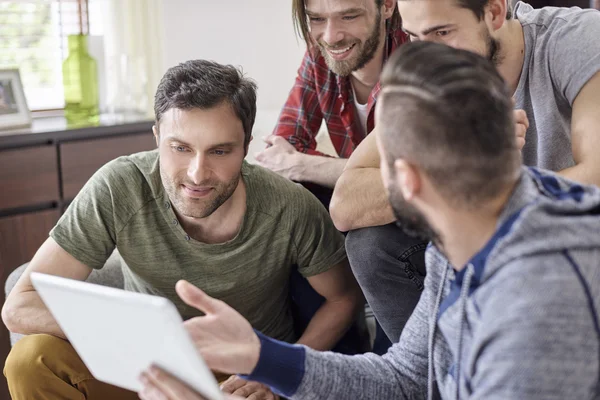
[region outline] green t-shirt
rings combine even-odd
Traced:
[[[101,268],[116,246],[126,264],[123,269],[126,290],[163,296],[174,302],[185,320],[201,313],[184,304],[173,289],[178,279],[186,279],[212,296],[226,302],[249,320],[253,327],[270,336],[287,341],[294,340],[288,291],[290,273],[295,266],[305,278],[321,273],[346,259],[343,236],[336,230],[326,210],[318,200],[304,188],[263,168],[243,162],[242,172],[247,194],[247,209],[240,232],[233,240],[220,244],[205,244],[190,238],[180,225],[161,183],[157,150],[118,158],[103,166],[87,183],[49,235],[64,249],[78,260],[95,269]]]

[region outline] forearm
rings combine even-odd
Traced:
[[[359,303],[362,304],[355,296],[334,301],[326,301],[317,311],[297,343],[305,345],[316,350],[329,350],[333,348],[350,327],[354,320],[359,310]],[[362,295],[357,296],[362,298]]]
[[[344,171],[335,187],[330,206],[330,212],[334,223],[339,230],[344,232],[365,227],[384,225],[394,222],[395,218],[387,197],[378,168],[358,168]]]
[[[423,398],[426,394],[426,385],[420,382],[413,382],[394,365],[392,357],[381,357],[371,353],[351,356],[330,352],[315,351],[302,346],[291,345],[268,338],[259,334],[261,345],[259,361],[248,378],[268,385],[287,398],[294,399],[338,399],[348,398],[381,399],[412,399]]]
[[[2,310],[2,318],[9,331],[22,334],[48,334],[62,338],[66,338],[63,332],[41,299],[38,293],[33,291],[29,291],[11,294],[5,303]]]
[[[312,182],[326,187],[333,188],[342,173],[347,162],[347,159],[335,158],[323,156],[298,153],[298,166],[295,179],[294,180],[301,182]]]
[[[584,163],[581,163],[571,167],[558,172],[561,175],[572,180],[579,182],[583,184],[590,184],[600,186],[600,167],[596,165],[588,165]]]

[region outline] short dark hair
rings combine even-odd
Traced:
[[[305,0],[292,0],[292,17],[296,34],[305,41],[308,49],[312,48],[312,42],[310,36],[310,31],[308,22],[308,18],[305,11]],[[397,5],[396,4],[392,16],[387,23],[387,28],[388,32],[392,32],[401,28],[401,21]],[[382,7],[384,0],[374,0],[378,9]]]
[[[485,6],[489,3],[489,0],[452,0],[456,2],[459,7],[468,9],[472,11],[480,21],[483,18]],[[507,1],[507,8],[506,19],[509,20],[513,17],[512,11],[512,4],[513,0],[504,0]]]
[[[436,43],[421,41],[403,45],[390,58],[383,71],[381,80],[379,132],[385,154],[385,158],[392,171],[395,160],[404,159],[422,169],[444,196],[461,206],[476,206],[494,197],[517,177],[521,163],[520,153],[517,147],[512,104],[510,91],[492,63],[477,54]]]
[[[215,62],[203,60],[190,60],[173,67],[168,70],[160,81],[156,92],[154,109],[157,129],[164,113],[173,108],[187,110],[195,108],[208,109],[219,105],[224,102],[228,102],[237,116],[241,120],[245,135],[245,146],[249,145],[256,114],[257,84],[252,80],[245,77],[242,71],[231,65],[223,65]]]

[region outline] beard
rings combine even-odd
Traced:
[[[354,71],[358,70],[364,67],[368,62],[372,60],[381,42],[380,33],[380,28],[382,17],[380,10],[375,20],[375,23],[370,35],[364,43],[357,41],[344,41],[329,45],[322,42],[317,42],[319,49],[327,64],[329,69],[339,76],[348,76]],[[357,55],[351,59],[347,60],[336,60],[331,57],[327,49],[342,49],[353,45],[356,47]]]
[[[396,219],[396,224],[408,235],[423,240],[433,241],[436,246],[441,247],[442,243],[439,235],[428,222],[420,211],[406,201],[397,185],[391,184],[388,188],[388,197]]]
[[[502,62],[503,58],[501,51],[502,47],[500,41],[497,39],[493,38],[487,30],[484,31],[484,36],[486,43],[487,47],[487,51],[486,58],[490,60],[496,67]]]
[[[186,179],[172,179],[161,167],[160,172],[163,186],[175,210],[180,214],[186,217],[195,218],[205,218],[209,216],[213,213],[230,198],[236,189],[240,179],[240,175],[238,175],[228,182],[224,182],[213,180],[201,182],[199,185],[190,184]],[[213,188],[212,193],[205,198],[199,199],[190,198],[183,193],[182,185],[187,183],[191,186],[204,186]]]

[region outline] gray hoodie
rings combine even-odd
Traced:
[[[424,292],[399,341],[382,358],[373,354],[349,356],[311,350],[302,346],[285,344],[259,334],[261,351],[259,363],[249,378],[268,384],[278,393],[296,399],[421,399],[426,398],[465,399],[600,399],[600,329],[597,310],[600,306],[600,188],[576,184],[551,173],[524,167],[520,180],[501,214],[496,232],[486,246],[473,257],[464,269],[456,273],[445,257],[432,245],[426,252],[427,275]]]

